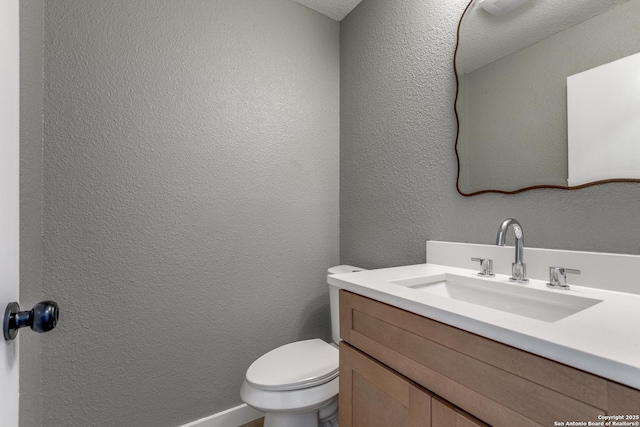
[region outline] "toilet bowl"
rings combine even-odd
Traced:
[[[254,362],[248,370],[240,392],[242,400],[252,407],[266,413],[264,427],[298,427],[337,426],[338,372],[338,349],[319,339],[312,339],[288,344],[271,351]]]
[[[320,339],[305,340],[287,344],[270,351],[256,360],[248,369],[240,391],[241,398],[248,405],[265,413],[264,427],[338,427],[338,409],[339,357],[337,344],[339,340],[338,317],[338,288],[330,287],[331,320],[334,343],[330,344]],[[328,269],[328,275],[363,270],[352,266],[339,266]]]

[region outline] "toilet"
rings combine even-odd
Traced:
[[[339,354],[337,345],[339,341],[339,316],[338,297],[339,289],[330,285],[330,298],[332,333],[333,344],[319,339],[311,339],[287,344],[270,351],[259,358],[248,368],[240,393],[242,400],[248,405],[265,413],[264,427],[338,427],[338,394]],[[346,265],[328,268],[328,275],[359,271],[363,269]]]

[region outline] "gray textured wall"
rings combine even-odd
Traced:
[[[637,20],[640,15],[640,0],[634,0],[618,6],[599,15],[464,75],[460,79],[460,106],[459,111],[462,137],[459,142],[459,151],[468,150],[468,154],[461,157],[462,169],[468,177],[467,185],[462,188],[468,192],[490,189],[513,190],[539,184],[567,185],[568,168],[567,91],[567,77],[636,53],[640,50],[640,27]],[[463,42],[470,37],[464,24],[460,35]],[[475,14],[467,15],[464,20],[478,18],[476,14],[486,12],[474,9]]]
[[[511,196],[489,194],[465,198],[455,191],[456,167],[454,145],[456,126],[453,110],[455,83],[452,65],[456,26],[467,1],[407,0],[403,1],[365,0],[341,23],[341,179],[340,206],[341,262],[371,268],[424,262],[426,239],[493,244],[500,221],[513,216],[523,223],[526,246],[640,254],[640,184],[611,184],[575,191],[539,190]]]
[[[63,316],[56,336],[44,344],[44,413],[49,426],[175,426],[240,404],[239,388],[250,363],[265,352],[284,343],[312,337],[330,338],[326,268],[339,262],[338,210],[339,170],[339,24],[289,0],[252,1],[248,0],[112,0],[60,0],[45,2],[44,271],[46,292],[59,299]]]
[[[44,2],[40,0],[21,0],[20,5],[20,205],[20,304],[23,309],[28,309],[35,303],[43,299],[42,286],[42,209],[43,183],[42,179],[43,151],[42,135],[43,127],[43,40]],[[20,334],[20,424],[24,427],[37,427],[41,426],[42,390],[42,344],[48,337],[27,332]]]

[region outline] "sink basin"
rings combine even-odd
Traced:
[[[603,301],[556,291],[549,291],[537,289],[518,284],[504,283],[491,280],[461,276],[448,273],[436,275],[410,278],[393,281],[389,283],[414,289],[419,292],[423,292],[473,304],[501,311],[547,322],[554,322],[579,312]]]

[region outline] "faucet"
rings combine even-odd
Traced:
[[[515,261],[512,265],[512,275],[509,280],[520,283],[526,283],[529,281],[526,277],[526,265],[523,261],[523,252],[524,246],[522,226],[520,224],[517,220],[510,218],[504,221],[499,228],[496,241],[496,245],[501,246],[505,246],[505,239],[509,226],[513,228],[516,240],[515,245]]]

